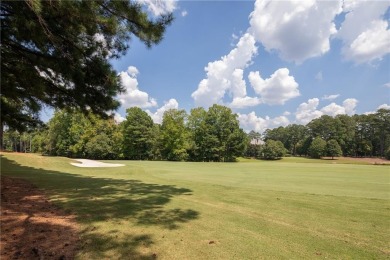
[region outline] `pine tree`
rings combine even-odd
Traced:
[[[107,116],[105,112],[119,107],[119,102],[115,100],[115,96],[123,90],[116,73],[108,60],[118,58],[126,53],[131,38],[137,37],[149,47],[161,41],[166,28],[173,20],[172,13],[153,18],[149,17],[140,4],[135,1],[61,1],[27,0],[24,1],[1,1],[1,117],[2,123],[0,133],[1,139],[4,124],[13,129],[23,130],[27,127],[39,123],[39,112],[43,106],[58,108],[77,108],[84,111],[90,110],[94,113]]]

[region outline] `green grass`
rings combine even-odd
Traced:
[[[23,154],[2,154],[2,175],[25,178],[47,191],[52,201],[77,214],[82,228],[82,249],[77,258],[82,259],[153,259],[153,253],[160,259],[311,259],[315,258],[346,259],[389,259],[390,253],[390,167],[386,166],[321,163],[321,161],[290,158],[280,161],[262,161],[246,160],[236,163],[197,163],[122,161],[127,166],[118,168],[80,168],[70,165],[71,159]]]

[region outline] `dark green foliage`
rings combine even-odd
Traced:
[[[269,139],[269,140],[266,141],[262,148],[260,158],[268,160],[272,160],[281,159],[286,153],[286,149],[281,141],[277,141]]]
[[[205,149],[205,153],[204,160],[209,161],[234,161],[237,156],[242,156],[245,150],[247,141],[246,136],[242,129],[239,128],[239,124],[236,113],[234,115],[229,107],[214,104],[208,111],[205,120],[205,133],[204,137]]]
[[[91,114],[85,115],[81,112],[73,111],[71,112],[62,110],[56,112],[53,118],[49,121],[47,130],[35,133],[34,142],[34,148],[36,152],[52,155],[73,157],[97,159],[116,159],[121,157],[120,145],[122,142],[122,136],[118,127],[112,119],[103,119],[98,116]]]
[[[326,145],[326,152],[327,156],[331,156],[333,160],[334,157],[338,157],[342,155],[342,151],[340,146],[336,140],[332,139],[328,141]]]
[[[347,156],[376,156],[383,157],[387,148],[390,147],[390,110],[386,109],[379,109],[376,113],[364,115],[356,115],[352,116],[344,115],[339,115],[332,117],[325,115],[313,120],[305,126],[295,125],[290,125],[286,127],[281,127],[266,130],[264,140],[272,139],[281,141],[292,155],[296,155],[305,156],[309,154],[308,150],[313,139],[317,137],[321,138],[326,141],[333,139],[338,143],[342,151],[342,155]]]
[[[312,137],[307,137],[304,139],[299,140],[296,146],[296,151],[297,155],[302,156],[307,156],[308,154],[308,150],[312,142]]]
[[[205,120],[206,120],[207,111],[200,107],[198,108],[191,109],[190,114],[188,117],[187,126],[190,135],[189,142],[189,159],[193,161],[203,161],[206,157],[205,153],[207,145],[206,138],[206,128],[207,128]]]
[[[294,124],[290,125],[286,126],[288,127],[280,127],[273,129],[268,129],[265,131],[265,135],[264,140],[270,140],[268,139],[274,140],[281,141],[286,149],[293,155],[300,154],[297,152],[297,148],[298,142],[305,138],[308,134],[308,130],[306,126]]]
[[[385,158],[389,160],[390,160],[390,147],[386,150],[386,154]]]
[[[39,122],[38,113],[43,105],[58,108],[77,108],[84,112],[91,111],[102,116],[106,116],[105,112],[116,108],[120,104],[113,98],[123,90],[116,74],[108,59],[118,58],[124,54],[129,47],[130,38],[137,37],[149,47],[160,42],[167,26],[172,22],[172,15],[168,14],[153,19],[149,18],[142,6],[135,1],[59,1],[28,0],[24,1],[1,1],[1,122],[11,128],[23,130]]]
[[[321,157],[326,155],[326,141],[325,141],[320,137],[316,137],[312,142],[308,150],[308,155],[313,158],[321,158]]]
[[[185,123],[187,116],[186,112],[183,110],[172,109],[164,112],[160,133],[160,142],[161,152],[162,158],[167,160],[174,161],[182,161],[187,160],[188,156],[187,151],[189,146],[188,139],[189,134],[185,126]]]
[[[128,159],[139,160],[151,159],[153,155],[152,150],[154,142],[153,129],[154,126],[152,118],[144,111],[137,107],[133,107],[126,110],[127,114],[126,119],[122,124],[123,142],[123,151],[124,157]]]
[[[242,156],[246,148],[248,140],[245,133],[239,127],[239,123],[236,115],[232,113],[231,109],[220,105],[213,105],[207,112],[202,108],[196,108],[191,110],[188,121],[188,127],[190,134],[190,148],[189,152],[190,156],[190,160],[197,161],[214,161],[218,162],[223,161],[235,161],[237,156]]]
[[[207,111],[202,108],[192,109],[189,116],[182,110],[172,110],[167,112],[164,118],[163,125],[154,124],[148,114],[139,108],[132,108],[128,110],[128,118],[119,126],[111,119],[103,119],[91,113],[86,115],[75,110],[63,110],[57,111],[46,127],[29,132],[20,132],[9,129],[4,133],[4,140],[5,148],[12,151],[27,152],[31,151],[54,155],[100,159],[112,159],[117,158],[167,160],[214,161],[235,161],[237,156],[280,158],[280,153],[273,153],[276,147],[289,147],[288,151],[284,150],[283,155],[287,152],[294,154],[316,158],[324,156],[381,156],[383,147],[383,157],[387,157],[390,144],[389,110],[382,109],[373,114],[349,116],[345,115],[340,115],[333,118],[321,117],[312,121],[309,129],[304,126],[291,125],[266,131],[265,137],[269,142],[271,136],[280,139],[277,146],[273,143],[264,145],[249,144],[253,138],[260,138],[260,134],[253,132],[246,134],[239,127],[237,117],[229,108],[219,105],[215,105]],[[333,122],[337,127],[328,127],[324,130],[320,126],[326,122]],[[321,136],[335,136],[326,142]]]

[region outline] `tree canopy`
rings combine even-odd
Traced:
[[[84,112],[88,110],[105,117],[107,111],[117,108],[119,104],[114,97],[123,90],[118,78],[117,74],[109,62],[109,59],[119,58],[128,50],[130,41],[134,36],[138,38],[149,47],[161,41],[166,28],[173,20],[172,14],[168,14],[157,17],[150,17],[143,7],[135,1],[60,1],[27,0],[23,1],[1,1],[1,117],[2,123],[11,128],[22,130],[39,122],[39,112],[43,106],[58,108],[77,108]]]

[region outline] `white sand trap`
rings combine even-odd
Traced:
[[[105,163],[92,160],[86,159],[73,159],[75,160],[79,162],[80,163],[69,163],[72,164],[73,166],[82,167],[117,167],[126,166],[123,164],[119,164]]]

